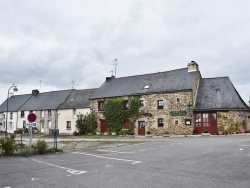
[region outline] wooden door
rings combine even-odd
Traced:
[[[145,125],[146,125],[145,121],[139,121],[138,124],[138,135],[143,135],[141,136],[145,135]]]
[[[107,125],[105,120],[100,120],[101,124],[101,133],[103,133],[107,132]]]
[[[198,113],[196,114],[195,115],[195,130],[197,134],[201,134],[204,130],[208,130],[210,134],[217,134],[217,118],[216,113]]]

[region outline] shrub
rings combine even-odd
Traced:
[[[63,150],[54,148],[51,148],[47,150],[47,153],[52,153],[63,152]]]
[[[39,139],[36,144],[35,148],[35,152],[39,154],[45,154],[47,152],[48,146],[46,141],[45,140],[41,140]]]
[[[78,136],[79,134],[79,132],[78,131],[74,131],[73,134],[74,136]]]
[[[151,135],[151,131],[148,130],[146,133],[149,135],[150,133]]]
[[[11,134],[5,139],[1,138],[3,139],[0,139],[0,143],[2,148],[3,155],[6,156],[12,156],[15,152],[16,150],[17,152],[17,145],[15,141],[15,139],[16,135],[12,133],[13,134]]]

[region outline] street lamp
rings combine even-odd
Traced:
[[[10,87],[8,91],[7,100],[7,107],[6,120],[6,126],[5,139],[7,138],[7,132],[8,118],[8,106],[9,92],[11,88],[13,88],[13,92],[17,92],[18,90],[17,85],[16,87],[13,83],[13,86]]]

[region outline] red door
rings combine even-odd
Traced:
[[[211,134],[217,134],[217,118],[216,113],[199,113],[195,114],[195,130],[197,134],[201,134],[204,130],[209,130],[207,131]]]
[[[123,129],[130,130],[131,127],[130,124],[129,120],[125,120],[124,122]]]
[[[106,121],[104,120],[100,120],[101,124],[101,133],[103,133],[107,132],[107,128]]]
[[[145,135],[145,125],[146,125],[145,121],[139,121],[138,124],[138,135]]]

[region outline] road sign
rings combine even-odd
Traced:
[[[32,113],[30,113],[27,118],[29,122],[30,123],[31,123],[35,122],[37,118],[36,114]]]
[[[32,122],[34,123],[27,123],[27,124],[28,127],[33,126],[31,127],[36,127],[37,123],[36,125],[36,122]]]

